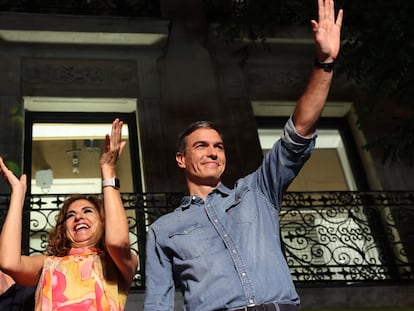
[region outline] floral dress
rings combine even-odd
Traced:
[[[79,249],[71,249],[68,255],[63,257],[50,256],[45,260],[41,276],[36,291],[36,296],[35,311],[123,311],[126,303],[127,293],[127,289],[121,289],[119,286],[119,274],[115,266],[112,261],[106,260],[103,252],[94,248],[83,248]]]

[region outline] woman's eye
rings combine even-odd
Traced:
[[[74,216],[74,214],[72,213],[68,213],[70,214],[67,214],[65,218],[66,220]]]

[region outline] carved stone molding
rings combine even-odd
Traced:
[[[303,90],[306,85],[308,77],[308,71],[288,66],[266,65],[261,65],[247,68],[245,72],[247,83],[249,86],[249,90],[253,97],[260,97],[266,94],[282,95],[283,94],[295,94]]]
[[[138,82],[136,65],[136,61],[95,60],[86,59],[24,59],[22,63],[22,87],[24,95],[73,96],[90,96],[103,97],[108,96],[137,97],[138,87]]]

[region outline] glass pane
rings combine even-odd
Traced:
[[[111,128],[111,123],[94,124],[50,123],[32,123],[32,168],[31,194],[43,195],[41,199],[32,204],[30,215],[30,250],[41,253],[45,246],[44,242],[55,222],[59,208],[55,194],[71,194],[75,193],[98,194],[102,193],[99,160],[104,148],[104,139],[106,134],[110,134]],[[133,184],[131,162],[128,124],[123,125],[122,139],[127,143],[117,164],[117,176],[121,182],[121,192],[133,192]],[[137,245],[137,234],[136,227],[131,231],[131,245]],[[131,219],[135,219],[134,210],[127,210],[127,216]]]
[[[338,130],[318,129],[318,137],[316,141],[315,149],[307,162],[289,187],[287,191],[304,191],[355,190],[357,189],[350,162],[348,158],[342,138]],[[259,128],[258,132],[263,154],[266,154],[272,147],[275,142],[282,134],[282,129],[265,129]]]
[[[110,134],[112,124],[82,124],[60,123],[34,123],[32,129],[32,169],[31,194],[38,194],[101,193],[101,179],[99,163],[99,159],[103,151],[105,134]],[[117,165],[117,176],[121,181],[121,192],[133,192],[133,187],[130,151],[128,141],[129,137],[128,124],[124,124],[122,138],[128,142]]]

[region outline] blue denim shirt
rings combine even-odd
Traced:
[[[299,304],[300,300],[294,286],[289,269],[281,250],[278,214],[284,192],[309,157],[314,145],[316,134],[311,138],[304,138],[296,133],[291,118],[285,127],[282,137],[265,157],[261,166],[253,173],[237,181],[233,190],[221,185],[209,193],[205,201],[197,196],[184,197],[179,207],[173,212],[163,216],[153,223],[149,229],[147,242],[145,311],[156,311],[173,310],[175,287],[180,288],[183,294],[184,310],[194,311],[199,310],[207,311],[228,309],[242,306],[272,302]]]

